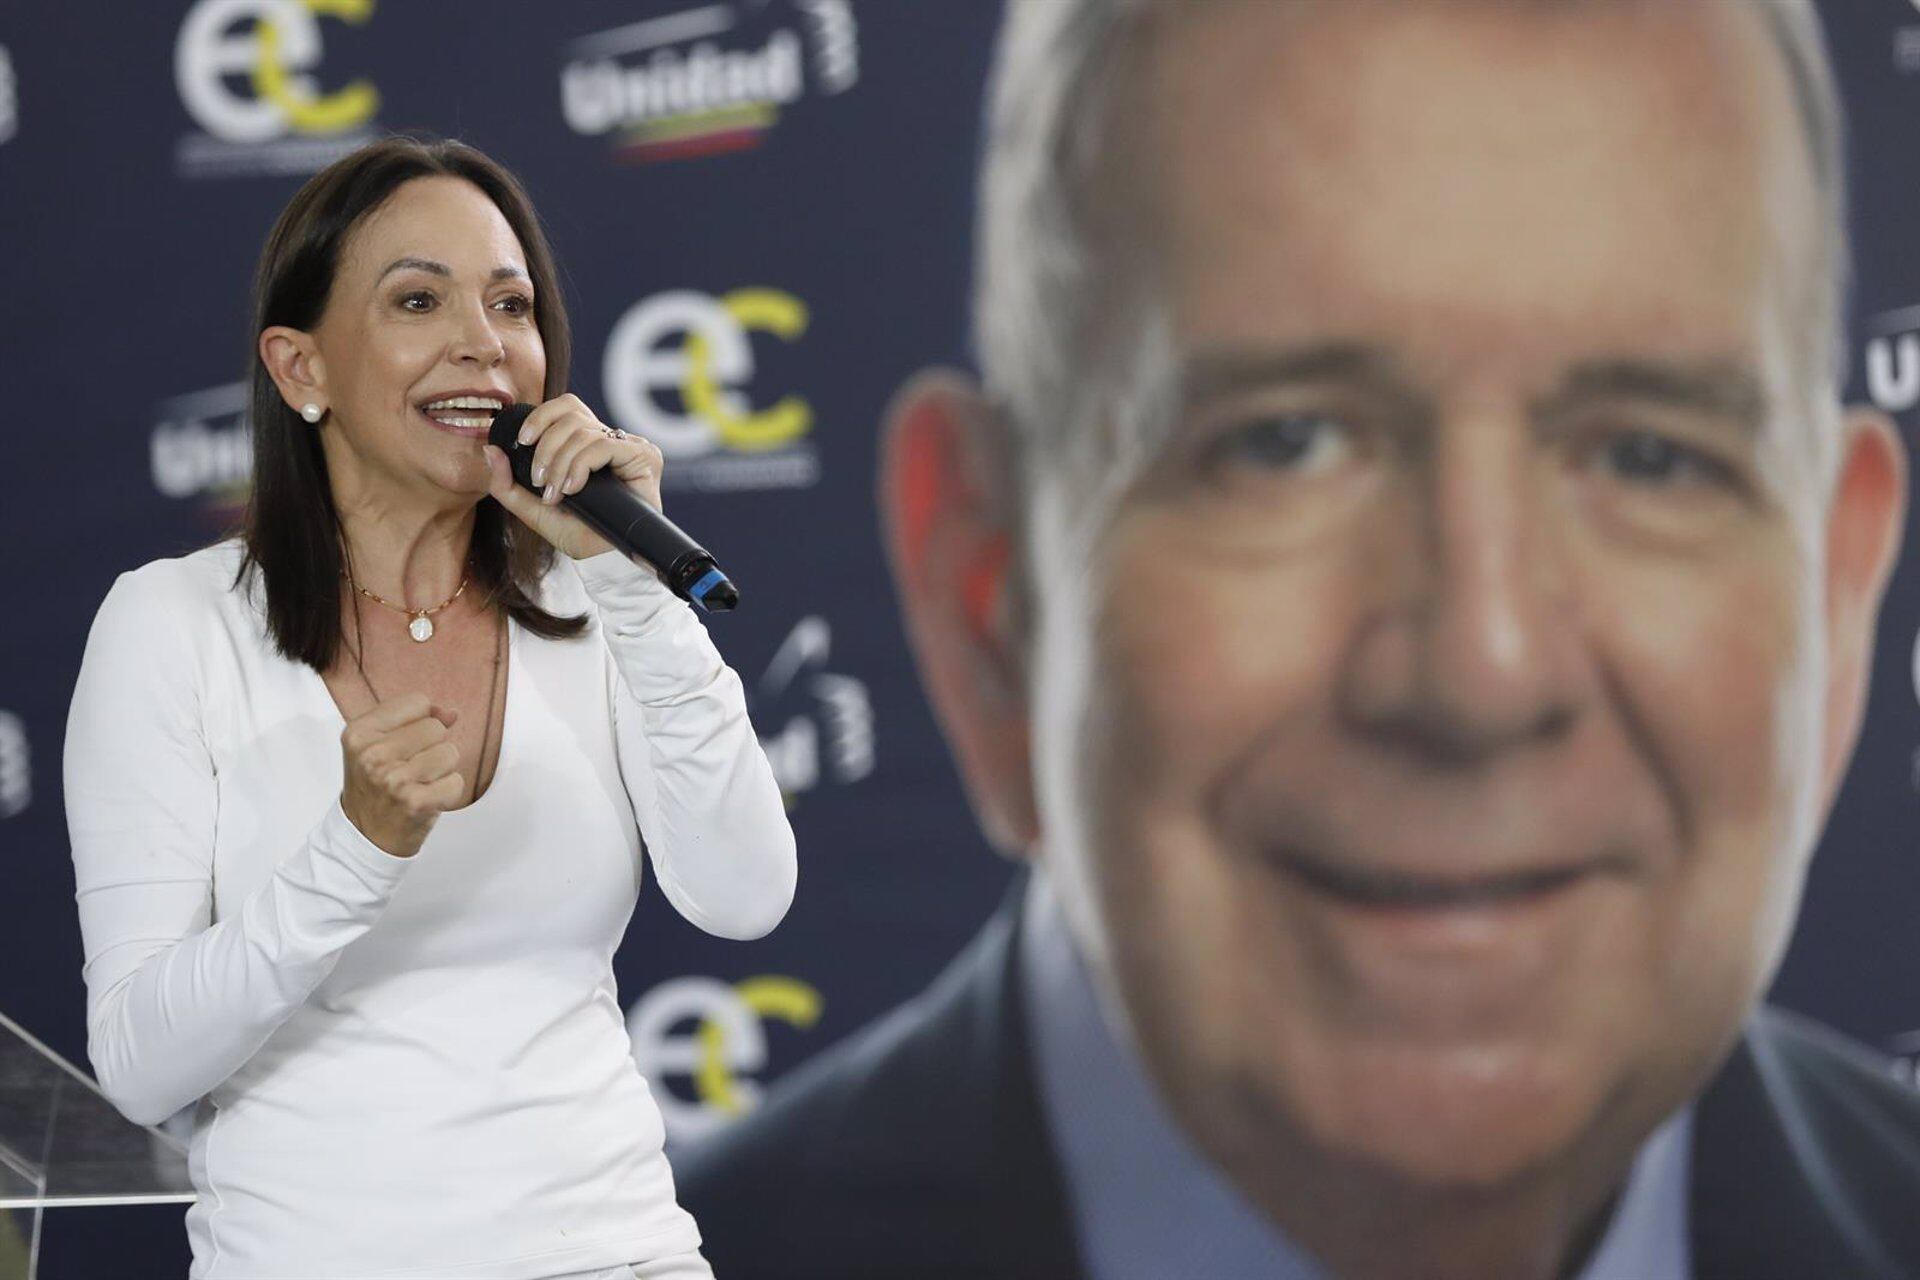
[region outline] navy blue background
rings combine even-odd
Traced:
[[[872,708],[874,769],[795,792],[792,813],[803,862],[800,898],[785,925],[762,943],[723,944],[680,922],[650,888],[616,966],[627,1003],[672,976],[791,976],[820,993],[822,1016],[808,1029],[769,1022],[770,1080],[922,986],[990,911],[1010,870],[978,836],[915,680],[879,547],[872,496],[875,429],[891,391],[924,363],[965,361],[972,183],[979,101],[998,6],[973,0],[855,0],[859,80],[843,92],[825,91],[808,47],[807,89],[748,150],[645,164],[624,163],[606,138],[577,135],[562,118],[559,75],[570,40],[701,6],[700,0],[427,3],[379,0],[363,23],[319,18],[325,51],[310,72],[324,92],[363,77],[382,95],[373,126],[462,136],[514,168],[535,196],[563,264],[576,335],[573,389],[598,406],[608,330],[634,302],[669,289],[779,288],[807,304],[810,325],[797,341],[755,336],[754,406],[797,393],[811,405],[818,484],[800,489],[668,493],[669,510],[717,552],[746,595],[741,612],[710,624],[723,651],[756,693],[755,722],[767,733],[797,717],[834,732],[801,690],[769,691],[756,679],[802,617],[824,618],[832,637],[824,669],[860,682]],[[93,613],[117,572],[210,542],[233,512],[231,493],[168,497],[156,484],[151,448],[168,399],[239,380],[248,360],[247,285],[265,230],[306,173],[204,176],[182,170],[180,140],[199,131],[174,84],[174,52],[188,4],[3,3],[0,38],[14,72],[13,135],[0,143],[0,387],[7,465],[0,500],[0,724],[0,856],[0,1008],[84,1066],[84,993],[58,773],[66,708]],[[1866,734],[1816,866],[1776,998],[1882,1046],[1920,1026],[1920,863],[1915,840],[1920,733],[1915,644],[1920,625],[1920,557],[1909,557],[1888,601]],[[1920,72],[1904,69],[1903,30],[1920,24],[1908,0],[1830,0],[1824,6],[1854,125],[1856,395],[1880,390],[1914,442],[1912,408],[1863,377],[1871,341],[1899,342],[1880,317],[1920,301],[1920,260],[1907,251],[1915,192],[1911,139],[1920,127]],[[181,1208],[67,1210],[49,1215],[41,1275],[53,1279],[184,1274]],[[806,32],[794,0],[731,0],[736,26],[719,44],[757,46],[780,27]],[[655,1086],[691,1098],[685,1080]]]

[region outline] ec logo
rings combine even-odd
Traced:
[[[662,982],[635,1003],[626,1018],[635,1061],[653,1089],[671,1141],[698,1138],[751,1111],[761,1100],[761,1086],[741,1076],[764,1070],[768,1061],[763,1021],[771,1018],[803,1030],[816,1024],[823,1004],[817,990],[800,980],[778,976],[760,976],[732,985],[708,977],[685,977]],[[688,1102],[662,1086],[669,1076],[689,1079],[696,1101]]]
[[[741,388],[753,378],[755,364],[749,333],[762,332],[791,343],[805,334],[810,316],[804,301],[772,288],[743,288],[717,298],[695,291],[674,291],[646,298],[627,311],[610,334],[604,360],[603,389],[610,412],[620,427],[648,436],[668,458],[698,457],[722,449],[738,454],[775,450],[800,440],[812,426],[812,411],[804,399],[790,395],[763,409],[751,407]],[[680,412],[661,402],[661,394],[678,394]]]
[[[331,94],[322,94],[311,78],[301,73],[314,67],[322,53],[318,14],[357,24],[371,16],[374,0],[199,0],[180,29],[175,51],[175,80],[184,105],[197,122],[212,135],[232,143],[263,143],[292,132],[309,136],[343,133],[370,120],[378,107],[378,92],[371,83],[360,79]],[[249,92],[236,92],[228,80],[245,78]],[[234,30],[251,22],[251,32]]]

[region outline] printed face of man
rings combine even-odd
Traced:
[[[1252,3],[1202,5],[1156,27],[1121,106],[1151,216],[1182,377],[1179,420],[1158,460],[1118,500],[1088,558],[1053,533],[1076,517],[1066,480],[1043,481],[1029,556],[1041,582],[1029,671],[1039,844],[1082,942],[1172,1105],[1216,1160],[1241,1170],[1289,1151],[1418,1186],[1492,1187],[1585,1150],[1623,1154],[1711,1072],[1777,964],[1857,707],[1831,674],[1835,597],[1874,575],[1858,550],[1827,576],[1836,527],[1817,453],[1803,374],[1821,341],[1805,302],[1817,265],[1819,206],[1787,71],[1756,15],[1733,3],[1583,5]]]

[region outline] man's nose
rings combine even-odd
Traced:
[[[1466,762],[1563,733],[1576,719],[1586,695],[1577,601],[1570,585],[1559,490],[1522,429],[1441,431],[1409,488],[1409,505],[1377,580],[1378,605],[1362,624],[1346,674],[1345,711],[1360,727],[1435,758]]]

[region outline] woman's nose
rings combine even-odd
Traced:
[[[502,362],[505,356],[505,344],[491,322],[491,316],[483,305],[462,309],[459,319],[459,327],[454,337],[450,354],[456,362],[480,364],[487,367],[492,367]]]

